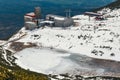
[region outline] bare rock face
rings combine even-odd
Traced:
[[[21,42],[12,42],[10,46],[11,49],[15,51],[15,52],[20,51],[26,48],[34,47],[38,46],[34,43],[28,42],[30,43],[25,44]]]

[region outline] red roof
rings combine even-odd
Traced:
[[[35,13],[31,12],[33,13],[27,13],[25,16],[35,17]]]

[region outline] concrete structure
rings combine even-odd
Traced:
[[[62,20],[55,19],[55,26],[60,27],[68,27],[72,25],[73,25],[73,19],[71,18],[64,18],[66,19]]]
[[[24,20],[25,22],[32,21],[30,22],[35,22],[35,13],[33,12],[29,13],[28,13],[24,16]]]
[[[37,28],[37,26],[35,22],[25,22],[25,29],[28,30],[35,30],[33,29]]]
[[[54,21],[54,26],[57,27],[68,27],[72,25],[73,25],[73,19],[71,18],[64,17],[56,15],[54,15],[50,14],[46,16],[46,20],[53,21]]]
[[[40,7],[35,7],[35,8],[34,12],[28,13],[24,16],[24,25],[27,30],[32,30],[39,27],[39,24],[41,15],[41,11]]]
[[[29,13],[27,13],[24,17],[24,23],[25,29],[30,30],[32,30],[36,28],[36,22],[35,13],[33,12]]]
[[[28,31],[28,29],[32,30],[32,29],[46,26],[55,27],[68,27],[72,25],[74,24],[72,23],[74,23],[72,18],[69,16],[70,17],[66,17],[55,15],[50,14],[46,16],[46,20],[42,21],[41,22],[40,16],[41,18],[41,11],[40,7],[35,7],[35,11],[30,13],[28,13],[24,16],[25,26]]]

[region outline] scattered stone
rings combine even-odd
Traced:
[[[115,56],[115,54],[113,53],[111,53],[110,56]]]

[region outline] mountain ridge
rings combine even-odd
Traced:
[[[109,4],[100,8],[93,10],[95,11],[102,10],[100,9],[106,8],[115,9],[116,8],[120,8],[120,0],[116,0],[116,1]]]

